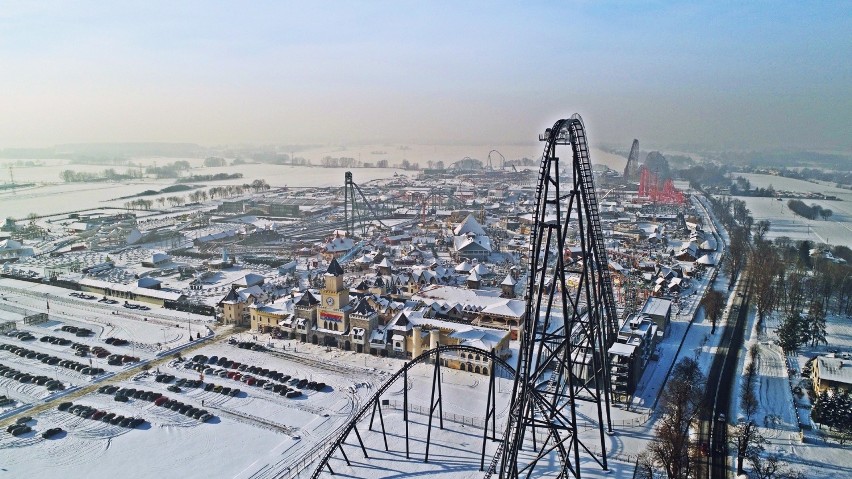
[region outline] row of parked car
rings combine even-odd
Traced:
[[[33,417],[25,416],[16,420],[16,422],[7,427],[6,431],[16,437],[34,430],[27,424],[31,421]],[[47,430],[42,433],[42,437],[46,439],[50,438],[64,431],[61,427],[56,427]]]
[[[56,408],[60,411],[65,411],[83,418],[104,422],[110,424],[128,428],[135,428],[143,424],[145,420],[141,418],[127,417],[113,413],[96,409],[90,406],[80,405],[76,405],[71,402],[63,402]]]
[[[85,357],[90,353],[95,356],[99,358],[104,358],[109,356],[110,352],[104,348],[99,346],[92,347],[88,345],[80,343],[74,343],[71,347],[75,352],[75,356]]]
[[[95,376],[104,373],[105,369],[90,366],[70,360],[64,360],[46,353],[39,353],[19,346],[8,344],[0,344],[0,350],[6,350],[20,357],[31,359],[36,359],[48,365],[57,365],[64,368],[74,370],[87,375]]]
[[[92,300],[96,299],[96,296],[80,292],[73,292],[69,293],[69,296],[76,297],[82,299],[88,300]]]
[[[69,325],[63,325],[59,330],[73,334],[78,337],[87,337],[92,335],[93,331],[87,328],[78,327]]]
[[[213,418],[213,415],[203,409],[197,408],[163,396],[153,401],[155,405],[172,410],[201,421],[206,422]]]
[[[272,381],[287,383],[302,389],[307,388],[319,391],[326,390],[326,384],[322,382],[317,382],[292,377],[277,371],[232,361],[225,357],[219,358],[215,356],[208,357],[200,354],[194,357],[183,366],[187,369],[192,369],[207,374],[241,381],[251,386],[260,387],[282,394],[294,392],[290,397],[301,397],[301,392],[295,393],[293,389],[287,388],[275,388],[275,385],[267,387],[268,383],[266,379],[255,377],[251,375],[263,376]],[[212,367],[213,364],[227,369],[217,369]]]
[[[40,338],[40,342],[47,342],[55,345],[66,346],[72,343],[72,341],[64,338],[60,338],[51,336],[43,336]]]
[[[0,407],[3,407],[14,404],[16,400],[7,397],[4,395],[0,395]]]
[[[145,305],[138,305],[125,301],[124,305],[122,306],[128,309],[134,309],[138,310],[147,311],[151,308]]]
[[[170,399],[157,392],[131,388],[119,388],[113,385],[105,385],[98,389],[98,392],[105,394],[114,394],[116,399],[125,398],[121,401],[125,402],[131,397],[137,399],[152,402],[156,405],[171,409],[187,416],[205,422],[209,420],[213,417],[207,410],[197,408]]]
[[[234,343],[238,348],[243,349],[248,349],[256,351],[266,351],[266,347],[260,344],[253,342],[247,341],[242,342],[238,342]]]
[[[126,340],[120,338],[110,337],[105,340],[106,345],[107,344],[108,344],[116,346],[124,346],[130,343]]]
[[[43,375],[32,375],[28,373],[22,372],[8,366],[0,364],[0,376],[10,378],[21,383],[34,383],[38,385],[46,387],[49,391],[64,390],[65,386],[59,381]]]
[[[7,336],[14,337],[22,341],[34,340],[36,338],[31,333],[26,331],[21,331],[13,330],[9,332],[8,331]]]

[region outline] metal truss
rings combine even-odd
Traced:
[[[366,197],[358,185],[353,180],[352,172],[346,171],[345,176],[344,199],[344,218],[347,235],[351,237],[355,235],[357,229],[360,225],[362,235],[366,234],[367,227],[375,220],[382,226],[387,228],[387,225],[381,221],[380,216],[374,208],[372,204]]]
[[[474,354],[487,358],[490,362],[488,390],[480,460],[480,470],[485,470],[486,447],[487,441],[497,441],[496,406],[496,371],[498,367],[509,374],[510,378],[514,376],[514,369],[494,352],[463,345],[445,345],[427,351],[410,361],[386,381],[333,440],[313,472],[311,479],[317,479],[325,468],[329,473],[335,474],[329,462],[336,453],[340,454],[349,466],[351,463],[346,453],[346,447],[353,447],[347,442],[354,433],[354,439],[364,457],[369,458],[365,445],[358,427],[358,422],[370,415],[368,431],[373,431],[376,416],[378,416],[385,449],[389,450],[382,406],[382,398],[396,381],[403,380],[403,420],[405,424],[405,449],[406,459],[411,459],[412,455],[409,438],[409,427],[408,373],[415,366],[422,363],[433,363],[433,369],[427,433],[423,461],[428,463],[435,414],[437,409],[438,428],[443,429],[443,396],[441,388],[441,356],[448,354]],[[489,435],[489,420],[491,434]]]
[[[546,143],[540,167],[531,243],[530,270],[528,281],[527,302],[518,367],[504,440],[486,477],[498,472],[500,478],[513,479],[532,476],[581,477],[581,456],[586,456],[607,471],[606,433],[611,431],[609,382],[607,352],[615,337],[616,312],[601,229],[590,159],[583,123],[578,114],[568,119],[559,120],[539,138]],[[598,435],[590,440],[579,437],[577,401],[592,402],[596,411]],[[556,149],[561,146],[570,146],[568,161],[560,161]],[[538,438],[541,431],[545,431],[545,440]],[[590,444],[600,441],[597,447]]]

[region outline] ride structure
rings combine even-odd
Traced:
[[[362,235],[366,234],[367,227],[375,220],[380,225],[387,228],[387,225],[382,222],[379,215],[358,185],[353,180],[352,172],[346,171],[345,175],[344,198],[344,215],[345,229],[348,236],[353,237],[358,227],[360,227]]]
[[[581,478],[581,456],[589,458],[607,471],[606,434],[612,432],[610,413],[610,390],[607,352],[614,341],[617,317],[600,220],[586,135],[581,117],[576,114],[569,119],[559,120],[539,138],[545,143],[539,174],[531,242],[530,265],[525,316],[510,413],[503,440],[486,477],[498,472],[500,478],[514,479],[553,472],[559,477]],[[598,448],[581,439],[578,424],[578,401],[588,401],[595,405]],[[580,254],[566,258],[562,253],[568,245],[569,223],[577,232]],[[570,159],[562,170],[557,150],[561,145],[570,147]],[[565,277],[569,272],[580,277],[575,286],[569,287]],[[571,178],[566,188],[559,182],[563,174]],[[554,472],[553,461],[561,466]],[[596,448],[601,452],[600,458],[593,452]]]
[[[472,354],[489,360],[488,385],[478,465],[486,478],[516,479],[534,477],[581,478],[581,468],[595,467],[607,471],[607,435],[613,432],[610,414],[611,395],[607,352],[614,342],[617,317],[584,126],[579,114],[558,121],[539,138],[546,143],[539,171],[524,318],[517,364],[515,369],[493,352],[462,345],[436,345],[415,357],[387,380],[345,426],[328,442],[311,477],[316,479],[326,470],[333,475],[332,463],[345,468],[356,466],[345,451],[356,446],[366,461],[372,461],[363,437],[369,431],[381,432],[382,442],[370,455],[390,453],[395,460],[402,460],[402,441],[388,442],[383,406],[391,385],[402,380],[404,436],[404,459],[414,456],[428,463],[434,427],[443,428],[442,358]],[[418,364],[431,364],[431,394],[424,415],[428,415],[425,436],[416,452],[410,449],[409,424],[411,417],[408,394],[409,370]],[[497,424],[495,385],[497,377],[513,379],[505,424]],[[568,146],[570,156],[561,163],[556,150]],[[572,255],[562,253],[570,246],[574,246]],[[489,443],[494,455],[486,454]],[[343,460],[334,459],[339,452]]]
[[[684,201],[683,193],[674,187],[672,179],[667,179],[661,187],[658,175],[643,165],[640,170],[640,180],[638,194],[639,199],[649,200],[654,203],[670,204],[675,205],[682,204]]]

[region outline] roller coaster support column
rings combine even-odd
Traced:
[[[443,431],[443,418],[442,399],[441,386],[440,363],[440,352],[438,352],[435,357],[431,397],[430,402],[430,409],[428,427],[427,431],[426,450],[424,462],[428,462],[432,425],[434,412],[436,407],[439,409],[439,426]],[[435,396],[436,390],[437,388],[438,398],[436,403]]]
[[[410,459],[409,446],[409,423],[408,412],[409,408],[408,401],[408,389],[407,368],[403,373],[403,418],[405,425],[405,441],[406,459]]]
[[[490,418],[492,422],[492,440],[497,440],[496,435],[496,404],[495,375],[496,363],[493,359],[495,355],[494,348],[489,353],[490,363],[489,386],[487,397],[487,401],[486,412],[484,422],[480,471],[484,471],[485,450],[488,437],[488,424]]]
[[[529,477],[538,466],[548,471],[556,465],[560,468],[558,477],[580,479],[581,456],[607,470],[605,432],[611,432],[609,372],[607,352],[614,341],[616,314],[589,151],[582,119],[577,114],[569,119],[559,120],[539,138],[546,143],[540,166],[531,238],[530,269],[518,366],[500,460],[499,475],[510,479]],[[594,454],[591,435],[580,438],[578,406],[582,400],[594,408],[601,458]],[[557,153],[557,146],[570,146],[570,156],[561,161]],[[565,252],[572,244],[579,247],[580,255],[566,256]],[[489,478],[496,468],[496,460],[485,475]],[[570,274],[577,279],[570,285],[566,278]],[[533,451],[524,451],[530,444]]]
[[[377,409],[378,409],[381,427],[386,451],[389,451],[385,427],[383,414],[381,408],[381,401],[375,401],[370,421],[369,430],[372,431],[373,423]]]

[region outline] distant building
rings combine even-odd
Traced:
[[[160,267],[171,262],[171,256],[163,252],[153,252],[150,257],[142,261],[141,264],[143,267],[147,267],[152,268]]]
[[[222,314],[222,319],[225,324],[231,324],[239,326],[249,326],[251,321],[249,307],[262,299],[262,291],[256,285],[249,288],[232,288],[229,292],[217,305],[221,308]]]
[[[491,241],[482,227],[475,219],[472,214],[469,214],[462,223],[457,226],[453,231],[453,251],[456,258],[461,259],[473,259],[484,260],[488,258],[492,251]]]
[[[185,295],[178,291],[163,290],[158,280],[151,278],[140,278],[136,284],[130,284],[116,283],[90,278],[83,278],[78,281],[81,291],[93,293],[97,295],[127,300],[139,301],[163,307],[166,301],[173,302],[181,301],[185,299]]]
[[[19,242],[11,239],[5,239],[0,241],[0,263],[7,262],[14,262],[21,258],[26,257],[33,256],[33,248],[25,247]]]

